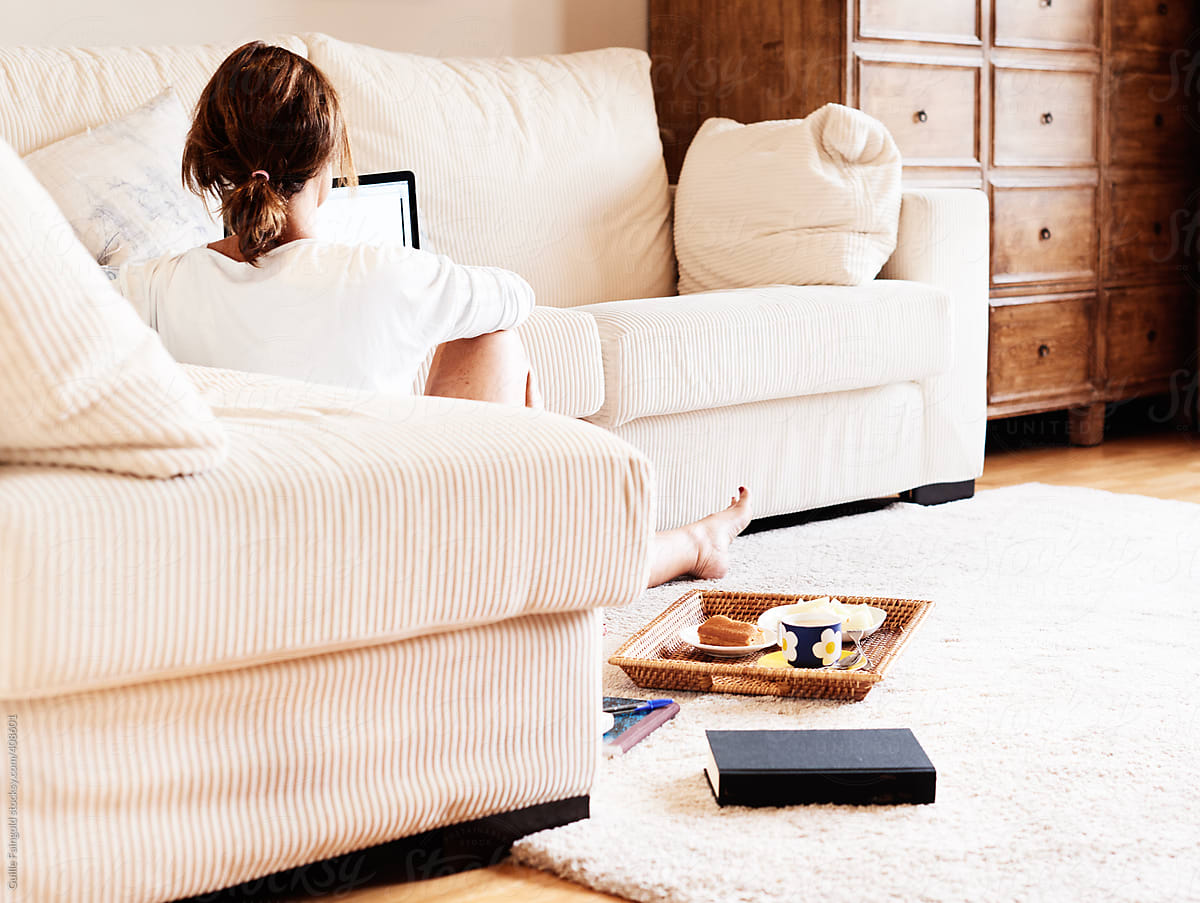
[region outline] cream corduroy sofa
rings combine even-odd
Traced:
[[[395,839],[436,832],[457,852],[397,865],[411,876],[452,863],[488,861],[499,840],[584,816],[599,752],[600,608],[626,604],[645,588],[654,508],[653,473],[643,454],[597,426],[562,415],[448,399],[367,395],[266,376],[194,367],[186,371],[228,439],[228,459],[213,471],[172,479],[150,479],[62,466],[0,465],[0,708],[5,716],[2,903],[149,903],[200,894]],[[171,82],[193,98],[227,47],[142,52],[0,49],[0,135],[20,153],[122,114],[152,84]],[[355,863],[328,876],[319,865],[290,887],[336,890],[370,875],[371,867]],[[38,225],[40,213],[4,194],[4,223]],[[64,219],[61,230],[39,245],[52,268],[56,243],[75,244]],[[75,369],[61,376],[75,386],[89,376]],[[32,284],[21,272],[3,290]]]
[[[981,192],[931,191],[904,195],[898,250],[879,281],[855,288],[774,286],[676,298],[669,198],[645,54],[621,49],[530,60],[430,60],[305,35],[281,40],[325,69],[343,95],[360,171],[416,170],[425,246],[465,262],[511,266],[534,284],[541,306],[522,329],[554,416],[427,399],[370,398],[273,379],[193,368],[192,377],[231,435],[230,461],[214,474],[160,483],[50,467],[0,469],[0,613],[4,628],[1,697],[19,728],[20,885],[0,885],[0,901],[150,901],[197,893],[368,845],[501,812],[586,796],[594,772],[599,643],[595,608],[625,604],[645,584],[648,535],[718,507],[739,483],[753,487],[761,516],[970,479],[981,473],[986,329],[986,216]],[[189,105],[231,46],[106,49],[0,48],[0,135],[23,154],[130,112],[169,85]]]

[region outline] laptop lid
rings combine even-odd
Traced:
[[[342,179],[336,177],[330,195],[317,212],[317,231],[320,238],[344,243],[393,243],[418,249],[420,245],[414,172],[410,171],[391,172],[360,175],[357,189],[344,185]]]

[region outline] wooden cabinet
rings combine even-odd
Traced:
[[[1066,399],[1088,394],[1094,389],[1094,352],[1091,338],[1096,314],[1095,296],[1053,297],[1027,301],[1023,303],[994,305],[990,313],[990,329],[988,387],[989,395],[998,400],[1024,400],[1032,391]]]
[[[1081,442],[1099,441],[1104,402],[1171,389],[1196,356],[1195,258],[1200,230],[1195,162],[1200,156],[1200,97],[1187,44],[1200,25],[1193,0],[658,0],[649,0],[653,75],[668,170],[676,178],[688,144],[705,117],[725,116],[744,121],[804,116],[828,101],[855,105],[887,124],[904,156],[907,185],[973,187],[987,191],[992,203],[989,417],[1070,407]]]
[[[1193,291],[1187,285],[1116,289],[1108,291],[1106,377],[1107,385],[1118,392],[1138,393],[1145,384],[1156,385],[1164,381],[1182,383],[1183,364],[1194,352],[1196,321]]]
[[[1090,282],[1095,278],[1097,232],[1096,223],[1096,192],[1094,187],[994,187],[992,198],[993,219],[992,242],[992,280],[996,285],[1077,281]]]
[[[1109,0],[1111,7],[1110,15],[1112,20],[1111,39],[1113,47],[1120,48],[1144,47],[1150,49],[1175,48],[1196,26],[1195,12],[1192,0]]]
[[[1119,166],[1178,166],[1190,160],[1194,152],[1197,120],[1185,103],[1183,73],[1176,75],[1127,70],[1114,74],[1111,84],[1111,108],[1112,128],[1110,132],[1111,164]]]
[[[887,125],[904,158],[917,164],[977,166],[979,161],[978,122],[980,73],[978,68],[912,64],[886,60],[859,59],[858,79],[861,108]]]
[[[1106,248],[1102,256],[1103,274],[1106,281],[1113,284],[1136,284],[1175,274],[1185,283],[1189,275],[1188,243],[1195,240],[1194,213],[1184,201],[1189,198],[1189,184],[1180,181],[1150,182],[1120,180],[1109,182],[1107,208],[1109,212]]]
[[[860,8],[860,30],[864,37],[975,44],[979,43],[980,25],[977,5],[970,3],[899,3],[894,0],[862,0]]]
[[[994,10],[994,46],[999,47],[1013,47],[1055,49],[1089,49],[1098,48],[1100,0],[1008,0],[997,0]]]
[[[1096,78],[1095,73],[1083,71],[1005,67],[995,66],[993,78],[993,165],[997,167],[1042,165],[1088,167],[1096,164],[1097,110]]]

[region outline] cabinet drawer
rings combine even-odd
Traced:
[[[1004,0],[995,4],[994,43],[1000,46],[1066,48],[1089,48],[1098,46],[1100,0]]]
[[[1110,389],[1118,390],[1141,383],[1167,379],[1186,367],[1196,348],[1195,294],[1188,285],[1132,288],[1108,291],[1107,352],[1107,382]]]
[[[993,158],[996,165],[1090,165],[1096,163],[1096,74],[1091,72],[997,68],[994,72]]]
[[[979,44],[978,0],[941,0],[932,4],[926,0],[859,0],[859,34],[863,37],[902,39],[919,39],[945,42]]]
[[[1165,49],[1183,47],[1196,22],[1196,18],[1191,9],[1191,0],[1115,0],[1112,10],[1113,47],[1124,50],[1136,46],[1152,47]]]
[[[1192,220],[1190,186],[1176,183],[1113,183],[1110,188],[1110,207],[1111,215],[1106,252],[1103,256],[1105,279],[1115,279],[1135,276],[1165,278],[1177,278],[1189,260],[1184,248],[1192,232]]]
[[[1032,396],[1052,396],[1084,391],[1091,387],[1093,334],[1095,299],[1089,296],[991,307],[988,366],[988,401],[994,403]]]
[[[1189,100],[1182,81],[1168,74],[1153,74],[1127,70],[1114,76],[1112,104],[1111,157],[1113,164],[1161,164],[1163,160],[1180,161],[1189,160],[1195,146],[1195,130],[1188,121],[1187,111]]]
[[[895,140],[906,165],[968,165],[978,162],[978,99],[980,70],[972,67],[947,67],[860,59],[858,67],[859,107],[885,124]]]
[[[994,284],[1032,283],[1094,278],[1097,255],[1096,192],[1092,187],[1039,188],[996,188],[993,192],[992,274]]]

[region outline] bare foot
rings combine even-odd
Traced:
[[[731,505],[726,509],[713,513],[689,526],[698,551],[695,567],[689,572],[691,576],[702,579],[720,579],[728,573],[728,552],[732,539],[743,531],[751,520],[752,510],[748,492],[745,487],[739,487],[739,494],[731,499]]]

